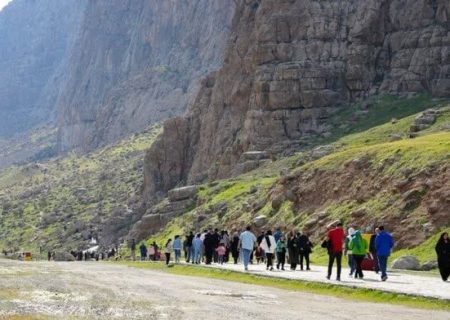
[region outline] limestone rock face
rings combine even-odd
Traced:
[[[197,94],[199,78],[221,66],[234,8],[234,0],[198,0],[180,1],[146,0],[97,0],[89,2],[79,36],[70,59],[69,78],[63,85],[57,102],[59,130],[59,149],[63,151],[71,149],[88,150],[114,141],[130,133],[139,131],[151,124],[184,113],[187,103]]]
[[[180,183],[191,183],[230,176],[243,153],[251,151],[266,151],[271,154],[289,154],[312,136],[328,135],[327,117],[343,104],[378,93],[405,94],[426,91],[437,97],[450,96],[450,6],[446,0],[359,0],[327,1],[305,0],[239,0],[237,5],[225,61],[221,69],[204,80],[197,97],[191,105],[186,116],[166,123],[163,134],[147,155],[145,170],[145,192],[148,197],[158,192],[164,192]]]
[[[50,120],[54,114],[54,105],[57,95],[58,84],[65,76],[63,69],[79,27],[87,0],[66,0],[62,1],[48,0],[31,1],[25,0],[14,0],[0,12],[0,137],[10,137],[41,125]]]

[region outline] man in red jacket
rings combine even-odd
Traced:
[[[340,282],[341,271],[342,259],[343,245],[345,237],[345,233],[342,226],[342,223],[338,223],[336,227],[328,232],[329,250],[329,257],[328,272],[327,279],[330,279],[331,277],[334,261],[336,258],[337,266],[337,275],[336,280]]]

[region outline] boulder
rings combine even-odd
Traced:
[[[402,256],[393,261],[392,267],[393,269],[414,270],[421,270],[421,266],[419,260],[414,256]]]
[[[262,215],[255,217],[252,222],[254,223],[252,224],[259,228],[260,227],[264,226],[267,222],[267,217],[265,215]]]
[[[287,190],[285,193],[285,195],[286,199],[292,202],[296,202],[297,201],[297,197],[294,191],[292,190]]]
[[[198,186],[194,185],[192,186],[187,186],[170,190],[168,193],[169,201],[174,202],[191,198],[194,198],[196,195],[198,190]]]
[[[365,208],[361,208],[356,210],[351,213],[352,218],[360,218],[367,215],[367,210]]]
[[[316,217],[312,217],[307,221],[306,222],[304,226],[307,229],[309,229],[316,225],[319,221],[320,220]]]
[[[275,210],[279,210],[282,205],[284,201],[285,200],[283,195],[276,195],[272,200],[272,208]]]
[[[421,270],[424,271],[428,271],[439,268],[438,267],[438,262],[436,261],[429,261],[421,265]]]

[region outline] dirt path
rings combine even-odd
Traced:
[[[333,319],[337,320],[344,319],[450,319],[450,313],[444,312],[418,310],[389,305],[354,302],[334,298],[209,279],[178,276],[152,271],[99,263],[52,263],[42,262],[24,263],[4,260],[0,260],[0,319],[15,315],[47,316],[51,318],[67,318],[72,317],[106,319],[116,318],[127,319],[235,319]]]

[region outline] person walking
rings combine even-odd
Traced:
[[[168,239],[165,245],[164,251],[166,259],[166,265],[169,265],[170,261],[170,258],[172,250],[172,239]]]
[[[147,257],[147,248],[144,242],[142,242],[140,246],[140,253],[141,261],[145,261]]]
[[[298,239],[298,247],[299,249],[300,267],[303,272],[304,268],[303,262],[305,259],[306,265],[306,270],[311,270],[310,267],[310,253],[312,252],[312,248],[313,246],[309,238],[306,234],[300,234],[300,233],[297,235]]]
[[[290,270],[294,271],[296,268],[298,263],[299,257],[298,241],[297,234],[294,230],[289,233],[289,237],[287,243],[288,252],[290,264]]]
[[[435,249],[437,254],[438,260],[438,265],[442,280],[447,281],[450,275],[450,243],[449,236],[447,232],[443,232],[445,233],[442,233],[436,245]]]
[[[198,233],[194,239],[192,244],[194,252],[192,259],[192,264],[200,264],[202,256],[203,241],[202,241],[200,232]]]
[[[218,259],[218,263],[221,265],[223,265],[225,257],[226,251],[225,245],[222,243],[220,243],[218,247],[215,251],[216,251]]]
[[[205,264],[209,265],[212,263],[216,247],[216,240],[212,230],[209,230],[207,234],[205,236],[203,243],[204,244],[205,256],[206,259]]]
[[[132,239],[130,244],[131,256],[131,257],[134,262],[136,259],[136,243],[135,239]]]
[[[352,250],[352,254],[355,261],[356,270],[355,274],[355,278],[358,278],[363,279],[364,276],[362,270],[362,263],[367,253],[368,248],[368,244],[367,242],[362,236],[360,231],[356,231],[353,236],[349,244],[349,249]]]
[[[384,281],[388,280],[387,273],[387,262],[394,244],[393,236],[384,230],[384,226],[379,226],[379,233],[375,239],[375,246],[377,253],[379,268],[381,272],[381,280]]]
[[[193,260],[193,248],[192,246],[194,238],[194,234],[191,230],[189,234],[186,238],[186,243],[185,247],[186,253],[185,259],[186,257],[186,262],[189,263],[192,258]]]
[[[355,273],[356,267],[355,262],[353,256],[352,251],[349,247],[349,244],[352,239],[352,237],[355,233],[355,229],[351,227],[348,230],[348,234],[345,239],[344,248],[344,255],[347,256],[348,260],[348,266],[350,270],[349,276],[353,276],[354,271]]]
[[[374,269],[375,273],[379,274],[379,265],[378,260],[375,243],[376,236],[378,235],[380,229],[376,228],[375,227],[374,234],[371,235],[369,245],[369,252],[374,264]]]
[[[176,235],[173,242],[173,248],[175,256],[175,263],[179,263],[180,262],[181,252],[183,245],[182,241],[179,235]]]
[[[266,270],[268,270],[272,271],[273,269],[273,259],[276,248],[276,242],[271,230],[268,230],[265,234],[265,235],[261,242],[260,246],[265,253],[267,263],[266,266]]]
[[[241,233],[240,237],[239,246],[242,251],[244,267],[246,271],[248,270],[248,266],[250,259],[250,257],[252,253],[255,246],[256,241],[257,241],[256,237],[251,231],[251,227],[247,226],[245,231]]]
[[[234,232],[230,244],[230,249],[234,264],[236,264],[238,263],[239,255],[239,245],[240,239],[239,241],[239,236],[238,232]]]
[[[276,249],[277,257],[277,269],[279,269],[281,265],[281,269],[281,270],[285,271],[284,267],[286,254],[286,245],[284,236],[280,236],[282,237],[277,241]]]
[[[332,229],[328,232],[327,236],[329,243],[329,258],[327,279],[331,279],[333,265],[335,260],[337,265],[337,273],[336,280],[339,281],[341,280],[342,256],[344,239],[345,239],[345,233],[343,229],[343,225],[340,221],[336,226],[336,227]]]

